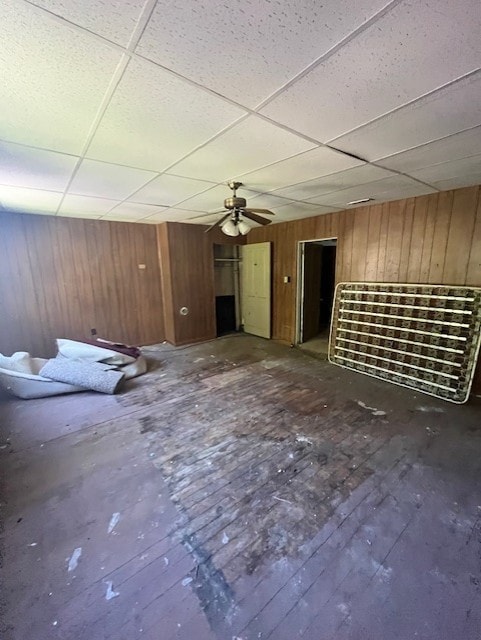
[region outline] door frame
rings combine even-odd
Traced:
[[[295,343],[297,345],[302,344],[303,336],[303,317],[304,295],[304,248],[306,243],[318,242],[334,240],[336,241],[336,253],[337,251],[338,236],[333,237],[315,238],[297,242],[297,276],[296,299],[296,320]],[[336,254],[336,264],[337,262],[337,252]]]

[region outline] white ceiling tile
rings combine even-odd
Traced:
[[[126,46],[135,27],[146,0],[131,0],[119,3],[118,0],[72,0],[34,0],[33,4],[37,5],[82,27],[120,44]]]
[[[62,191],[66,187],[78,159],[77,157],[11,143],[0,141],[0,184],[41,189],[45,190]]]
[[[477,185],[481,185],[481,170],[478,170],[476,173],[468,174],[447,179],[431,183],[436,187],[441,190],[450,190],[465,187]]]
[[[313,147],[313,144],[299,137],[255,116],[251,116],[236,125],[216,139],[177,164],[173,170],[176,174],[195,178],[211,180],[218,182],[236,177],[250,171],[299,153]]]
[[[145,222],[153,222],[157,223],[166,221],[179,222],[184,222],[191,219],[193,215],[192,211],[185,210],[174,208],[170,208],[163,211],[155,214],[148,217],[143,220]]]
[[[301,3],[287,3],[282,0],[263,2],[256,0],[235,0],[228,2],[212,2],[208,0],[199,0],[194,4],[187,2],[163,2],[158,4],[137,48],[138,52],[242,104],[253,107],[299,73],[309,64],[336,44],[385,5],[384,0],[326,0],[320,3],[315,0],[305,0]]]
[[[444,138],[377,161],[377,162],[383,166],[405,173],[412,173],[412,171],[433,165],[476,155],[481,153],[481,126]]]
[[[112,221],[131,222],[139,222],[144,220],[146,216],[142,213],[136,213],[130,212],[124,211],[126,212],[111,212],[105,215],[100,219],[105,220]]]
[[[481,175],[481,154],[470,157],[459,159],[448,162],[435,164],[435,165],[412,171],[409,173],[414,177],[430,184],[436,184],[437,182],[456,178],[461,178],[468,175]]]
[[[103,215],[109,211],[120,202],[118,199],[97,198],[89,196],[75,195],[67,194],[64,199],[59,210],[59,215],[67,215],[74,216],[78,215],[82,217],[86,215]]]
[[[204,213],[201,213],[193,211],[176,208],[172,209],[174,217],[173,220],[176,221],[181,221],[185,222],[193,220],[198,220],[202,219],[209,220],[209,216]],[[219,212],[211,214],[211,216],[214,219],[219,216]]]
[[[276,211],[276,216],[278,216],[284,220],[290,220],[299,219],[326,214],[340,209],[330,206],[311,205],[306,203],[293,202],[293,203],[280,207]]]
[[[316,196],[347,188],[390,177],[393,175],[391,172],[372,165],[365,164],[357,167],[304,182],[289,188],[277,190],[273,193],[277,195],[298,200],[306,200],[315,201]]]
[[[292,199],[288,198],[279,197],[275,195],[269,193],[267,194],[253,195],[248,198],[247,204],[248,208],[250,206],[257,208],[265,208],[269,209],[276,210],[281,207],[285,206],[291,203]]]
[[[481,121],[481,72],[480,72],[401,109],[353,132],[332,141],[333,145],[343,150],[363,157],[372,161],[442,138],[479,125]]]
[[[325,147],[319,147],[247,174],[239,177],[246,186],[258,191],[270,191],[309,180],[309,179],[331,174],[336,172],[363,164],[361,161]]]
[[[478,68],[481,58],[481,13],[478,0],[464,0],[458,3],[451,0],[428,0],[418,3],[406,0],[395,7],[362,33],[357,36],[261,110],[266,115],[320,141],[325,142],[343,134]]]
[[[190,211],[190,216],[182,219],[182,222],[186,223],[201,224],[212,225],[216,220],[220,219],[225,212],[220,212],[209,214],[202,214],[195,212]]]
[[[193,196],[212,187],[212,182],[191,179],[167,174],[163,174],[138,191],[129,199],[133,201],[149,204],[164,205],[170,206]]]
[[[0,138],[11,141],[73,154],[80,153],[111,77],[120,59],[120,53],[85,34],[63,26],[29,7],[27,3],[5,0],[0,5],[0,21],[2,32],[2,45],[0,49],[0,66],[2,70],[1,94],[4,107],[0,124]]]
[[[94,137],[87,153],[88,157],[160,172],[246,113],[242,110],[209,93],[190,85],[148,62],[131,60]]]
[[[206,213],[212,210],[223,209],[223,204],[225,199],[232,196],[232,193],[227,185],[219,185],[184,201],[180,203],[179,208],[184,210],[195,211],[202,213]],[[243,188],[242,193],[239,189],[238,195],[247,198],[249,193]]]
[[[89,195],[120,200],[126,198],[156,176],[157,173],[138,169],[91,160],[83,160],[69,188],[69,193],[80,195]]]
[[[108,213],[108,217],[114,216],[120,218],[130,218],[134,220],[148,217],[166,210],[168,208],[151,205],[136,203],[134,202],[126,201],[119,204]]]
[[[349,202],[365,198],[371,198],[379,202],[417,196],[435,192],[436,190],[421,184],[404,176],[395,176],[337,191],[321,196],[315,198],[316,202],[340,208],[347,208]]]
[[[24,188],[12,186],[0,186],[0,209],[19,212],[45,214],[55,214],[62,197],[62,194],[58,192]]]
[[[416,177],[439,189],[481,183],[478,166],[481,155],[481,70],[402,107],[396,107],[479,67],[481,15],[477,0],[401,0],[390,4],[383,0],[329,0],[286,3],[281,0],[179,3],[158,1],[138,51],[157,60],[158,65],[134,55],[117,87],[116,71],[122,56],[118,44],[104,43],[88,30],[125,45],[134,29],[145,0],[84,0],[32,0],[4,0],[0,7],[3,40],[0,52],[2,115],[0,119],[0,179],[5,209],[54,214],[63,202],[58,215],[134,220],[184,220],[223,208],[223,200],[232,194],[222,182],[239,177],[246,186],[238,192],[252,205],[279,211],[276,219],[311,215],[315,207],[340,206],[366,192],[379,201],[416,195],[431,190],[413,179],[393,176],[392,170]],[[376,168],[347,155],[310,142],[223,99],[221,93],[252,108],[334,46],[323,62],[266,106],[266,113],[337,148],[387,168]],[[110,86],[116,90],[66,198],[61,200]],[[355,38],[351,31],[383,8],[385,14]],[[342,47],[339,41],[351,33]]]

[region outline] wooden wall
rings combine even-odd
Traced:
[[[164,223],[159,226],[0,213],[0,352],[8,354],[16,350],[27,350],[38,355],[52,355],[55,337],[89,338],[91,328],[96,328],[99,335],[134,344],[147,344],[167,340],[176,345],[211,339],[216,336],[213,243],[271,242],[273,259],[273,338],[295,342],[297,274],[297,247],[300,240],[338,238],[336,281],[373,281],[481,285],[481,207],[480,186],[432,195],[365,207],[254,229],[245,238],[229,238],[218,230],[205,235],[205,227],[178,223]],[[184,306],[190,310],[187,316],[180,316],[179,309]],[[481,367],[478,367],[478,389],[481,383]],[[285,275],[290,276],[290,283],[282,282]],[[137,268],[139,264],[146,264],[146,270]]]
[[[273,259],[273,337],[294,343],[296,328],[297,246],[300,240],[337,238],[336,281],[367,281],[451,284],[481,286],[481,209],[480,186],[462,189],[382,204],[378,204],[254,229],[247,236],[248,243],[272,241]],[[285,275],[291,276],[291,281],[286,284],[282,280]]]
[[[273,338],[292,343],[296,340],[297,246],[300,240],[337,238],[336,281],[366,281],[447,284],[481,286],[481,186],[466,188],[382,204],[377,204],[315,217],[254,229],[247,235],[248,243],[272,241],[273,266],[272,297]],[[478,364],[473,388],[477,393],[481,392],[481,360]],[[292,280],[285,285],[282,278],[287,274]]]
[[[159,249],[164,299],[166,339],[173,344],[179,345],[208,340],[216,337],[214,260],[214,243],[225,244],[245,244],[245,237],[233,238],[225,235],[218,229],[206,234],[206,226],[167,222],[158,226]],[[184,316],[180,314],[181,307],[187,307],[189,313]]]
[[[58,337],[90,338],[90,328],[95,328],[101,337],[134,344],[146,344],[164,341],[164,329],[160,279],[155,226],[150,225],[10,213],[0,213],[0,352],[8,355],[17,350],[26,350],[37,356],[49,356],[55,353],[54,339]],[[139,269],[139,264],[145,265],[145,269]]]

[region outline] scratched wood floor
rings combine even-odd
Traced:
[[[162,345],[145,349],[151,368],[149,374],[132,382],[116,397],[87,393],[42,400],[0,402],[2,493],[2,580],[0,636],[3,640],[135,640],[258,640],[356,640],[479,640],[481,632],[481,403],[476,398],[467,406],[455,406],[344,370],[274,342],[240,335],[182,349]]]

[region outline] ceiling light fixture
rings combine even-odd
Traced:
[[[260,225],[266,225],[271,223],[271,220],[262,216],[268,215],[273,217],[274,213],[268,209],[247,207],[246,199],[236,195],[239,187],[243,186],[241,182],[231,181],[228,184],[234,195],[224,200],[224,207],[223,216],[206,229],[206,234],[219,226],[224,234],[231,236],[245,235],[251,230],[252,226],[246,220],[252,221]]]
[[[365,198],[348,202],[347,205],[353,205],[365,203],[370,201],[374,200],[374,198],[368,197],[369,198]]]
[[[238,228],[240,233],[243,235],[245,235],[251,230],[251,226],[244,221],[245,220],[240,220],[238,224]]]
[[[251,230],[251,226],[246,222],[239,218],[238,214],[234,214],[234,216],[225,222],[221,225],[221,229],[224,234],[235,237],[239,235],[245,235]]]
[[[221,229],[223,233],[229,236],[238,236],[239,234],[239,230],[238,226],[234,220],[230,219],[223,224],[222,223]]]

